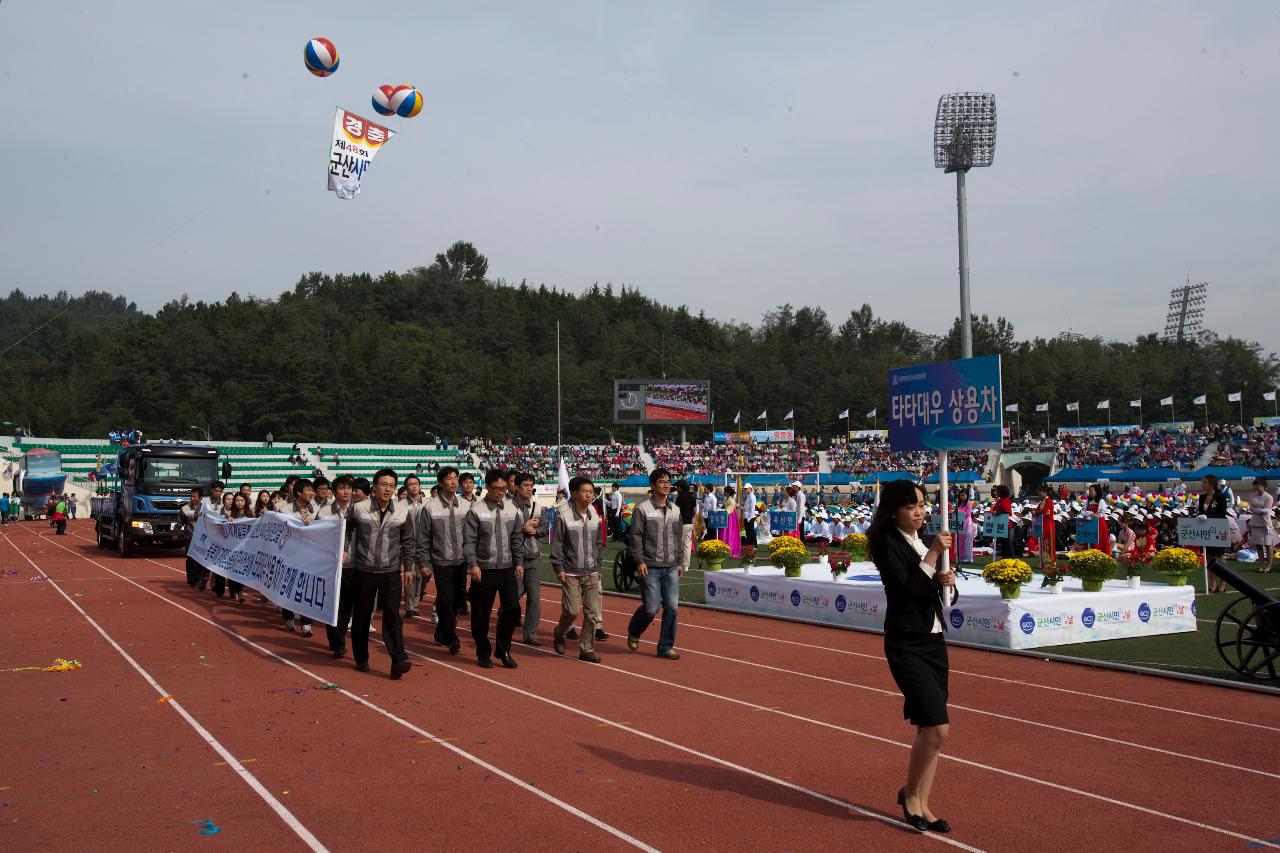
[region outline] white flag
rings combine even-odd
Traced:
[[[360,192],[362,180],[372,161],[383,145],[395,135],[394,131],[353,113],[337,108],[335,115],[331,156],[328,166],[328,189],[336,193],[339,199],[352,199]]]
[[[765,410],[758,416],[757,420],[765,420],[767,417],[767,410]]]
[[[1272,391],[1263,393],[1263,399],[1266,401],[1276,401],[1276,391]]]
[[[1207,395],[1201,395],[1193,399],[1193,405],[1207,405]]]
[[[845,408],[838,416],[839,418],[846,419],[849,417],[849,410]]]
[[[1230,402],[1240,402],[1242,398],[1241,392],[1228,393],[1227,400]]]
[[[1019,412],[1019,403],[1013,403],[1015,404],[1006,405],[1005,410],[1007,412],[1011,412],[1015,413]]]
[[[784,421],[793,419],[794,414],[794,410],[789,410],[787,414],[783,418]]]
[[[1109,399],[1107,400],[1099,401],[1095,407],[1100,410],[1105,409],[1109,409],[1110,406]]]
[[[1130,406],[1133,408],[1141,408],[1142,404],[1141,399],[1130,400]]]
[[[873,408],[872,410],[866,413],[865,418],[875,418],[877,415],[877,409]]]
[[[1079,405],[1078,401],[1066,404],[1066,411],[1079,411]]]
[[[562,456],[559,461],[558,480],[558,487],[568,496],[569,490],[570,478],[563,458]]]
[[[1045,403],[1037,404],[1035,411],[1037,412],[1049,412],[1049,405],[1046,401]]]
[[[740,424],[741,413],[739,409],[735,415],[733,422],[736,424]]]
[[[1172,406],[1174,402],[1174,398],[1171,396],[1160,399],[1160,406]]]

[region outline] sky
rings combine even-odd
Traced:
[[[955,178],[932,166],[932,126],[939,94],[969,90],[996,94],[999,130],[994,164],[967,177],[973,313],[1007,316],[1022,338],[1069,331],[1125,340],[1163,328],[1169,290],[1188,280],[1209,282],[1205,327],[1275,346],[1280,317],[1276,93],[1280,91],[1280,6],[1270,2],[1183,3],[527,2],[222,2],[218,4],[4,0],[0,5],[0,103],[10,127],[0,228],[0,293],[120,292],[149,312],[182,295],[211,302],[237,292],[272,299],[310,271],[376,274],[427,265],[456,239],[470,241],[489,258],[489,277],[582,291],[597,282],[633,286],[653,298],[726,320],[755,323],[777,304],[821,305],[836,326],[862,303],[933,335],[946,332],[958,310]],[[419,117],[388,122],[402,132],[383,149],[354,201],[327,192],[325,178],[334,106],[371,116],[371,91],[383,83],[416,85],[426,98]],[[342,57],[338,73],[320,80],[305,72],[301,51],[314,35],[332,39]]]

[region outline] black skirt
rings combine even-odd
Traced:
[[[917,634],[913,633],[885,634],[884,643],[885,655],[895,682],[904,696],[904,718],[917,726],[934,726],[948,723],[947,707],[949,666],[946,643],[942,633]]]

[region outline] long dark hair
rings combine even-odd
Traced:
[[[897,511],[905,506],[917,503],[924,497],[924,489],[912,480],[896,480],[885,484],[880,491],[880,501],[867,531],[868,543],[868,553],[873,559],[888,535],[896,528],[895,517]]]

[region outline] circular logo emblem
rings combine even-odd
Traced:
[[[753,602],[758,601],[760,595],[758,587],[753,585],[749,591],[749,595]]]
[[[793,589],[790,595],[790,600],[793,605],[797,607],[801,604],[801,596],[798,590]]]
[[[1147,603],[1143,601],[1140,605],[1137,612],[1140,621],[1144,623],[1149,622],[1151,615],[1151,609]]]
[[[950,623],[956,630],[962,627],[964,623],[964,617],[962,611],[957,608],[953,608],[950,613],[949,618]]]
[[[842,613],[846,610],[847,602],[844,595],[837,595],[834,602],[834,605],[838,612]]]
[[[1032,634],[1035,628],[1035,619],[1027,613],[1024,613],[1019,621],[1019,626],[1024,633],[1029,635]]]
[[[708,582],[707,592],[710,597],[714,597],[717,591],[715,581],[710,581],[712,582]]]
[[[1081,622],[1086,628],[1092,628],[1095,623],[1095,613],[1091,608],[1086,608],[1082,611]]]
[[[1197,616],[1197,606],[1194,598],[1191,607],[1192,612],[1193,616]]]

